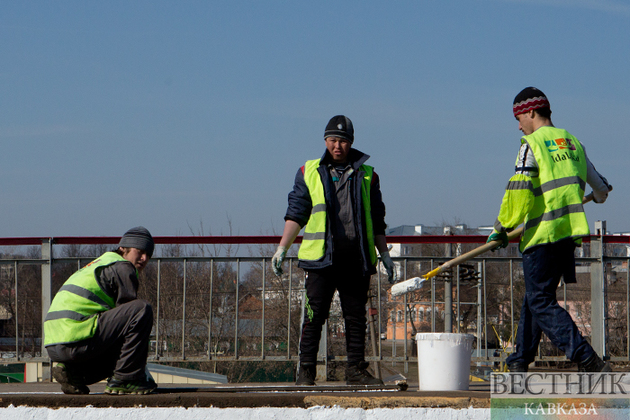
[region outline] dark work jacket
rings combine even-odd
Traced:
[[[361,193],[361,180],[363,176],[359,176],[359,167],[369,159],[369,155],[363,153],[355,149],[351,149],[348,156],[349,163],[355,172],[351,179],[351,195],[353,215],[355,223],[355,227],[360,249],[358,250],[361,256],[363,275],[370,275],[376,273],[376,269],[370,262],[367,237]],[[333,259],[334,243],[331,213],[339,210],[333,207],[335,191],[335,187],[327,167],[328,163],[333,163],[329,153],[325,151],[318,171],[322,180],[327,209],[327,217],[325,251],[323,259],[315,261],[306,261],[300,260],[298,266],[306,270],[320,269],[330,266],[334,263]],[[297,172],[293,188],[288,197],[288,208],[284,220],[291,220],[304,227],[308,221],[312,208],[312,203],[309,191],[304,180],[304,165]],[[374,235],[384,235],[386,227],[385,220],[385,208],[380,189],[380,181],[378,175],[374,172],[371,187],[371,211]]]

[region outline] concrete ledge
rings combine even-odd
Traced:
[[[490,409],[474,408],[461,409],[443,408],[415,408],[377,409],[365,410],[354,408],[345,409],[340,407],[289,408],[266,407],[256,408],[184,408],[180,407],[166,408],[137,407],[133,408],[98,408],[88,407],[55,409],[36,407],[9,407],[0,409],[0,419],[5,420],[41,419],[86,420],[103,420],[132,418],[136,419],[167,420],[194,420],[207,419],[226,420],[230,419],[249,420],[273,419],[310,420],[335,419],[354,420],[397,420],[408,419],[441,420],[446,418],[452,420],[480,420],[491,419]]]
[[[476,408],[488,408],[490,404],[489,387],[471,386],[471,391],[451,391],[437,392],[419,391],[411,385],[408,391],[316,392],[306,391],[280,392],[213,392],[213,386],[207,389],[192,388],[188,392],[184,387],[173,388],[160,384],[158,393],[146,395],[109,395],[103,393],[105,385],[101,383],[90,386],[92,393],[88,395],[66,395],[61,392],[58,383],[14,383],[0,385],[0,407],[18,406],[58,408],[69,407],[95,407],[99,408],[114,407],[181,407],[185,408],[202,407],[235,408],[276,407],[292,408],[335,407],[367,409],[377,408],[424,407],[463,409],[471,407]]]
[[[406,396],[391,395],[385,396],[348,396],[326,395],[312,395],[304,398],[304,402],[307,407],[322,406],[331,407],[372,409],[377,408],[399,408],[403,407],[416,408],[420,407],[429,408],[445,408],[462,409],[471,407],[478,408],[490,408],[490,398],[468,397],[454,397],[424,396],[420,395]]]

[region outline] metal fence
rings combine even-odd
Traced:
[[[140,297],[152,303],[155,318],[149,357],[153,361],[176,362],[232,362],[253,361],[296,362],[298,357],[304,298],[304,275],[294,256],[286,259],[284,276],[280,279],[272,273],[270,256],[280,237],[217,237],[197,236],[193,237],[155,237],[157,245],[154,257],[141,275]],[[371,291],[366,359],[407,365],[416,361],[414,337],[417,332],[460,332],[473,334],[477,339],[472,361],[479,363],[495,363],[505,359],[514,335],[523,292],[521,258],[512,244],[508,249],[486,254],[437,278],[420,291],[393,298],[388,294],[389,286],[381,268],[371,279]],[[42,338],[42,321],[56,291],[72,273],[118,242],[118,238],[0,238],[0,354],[4,362],[47,361]],[[598,353],[615,362],[630,361],[629,313],[630,293],[628,237],[599,234],[586,239],[576,258],[578,281],[577,287],[563,285],[558,297],[575,319]],[[423,274],[452,257],[443,245],[456,247],[455,254],[485,242],[485,235],[455,236],[401,236],[388,238],[389,244],[404,244],[405,254],[394,258],[400,276],[404,279]],[[321,361],[345,360],[343,320],[338,305],[333,305],[319,355]],[[212,245],[248,245],[248,256],[214,255],[205,247]],[[543,339],[537,360],[550,363],[562,363],[566,358]]]

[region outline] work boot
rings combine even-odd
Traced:
[[[52,376],[61,386],[62,391],[66,394],[89,394],[90,390],[85,384],[82,379],[76,372],[72,372],[64,363],[58,363],[55,367],[52,368]]]
[[[120,395],[127,394],[140,394],[142,395],[151,393],[155,389],[157,388],[157,385],[153,379],[133,380],[120,380],[113,377],[108,380],[105,390],[105,393],[110,394],[116,394]]]
[[[353,363],[348,365],[346,369],[346,381],[347,385],[383,385],[383,381],[371,375],[367,370],[369,366],[368,362],[363,361],[357,364]]]
[[[524,373],[528,372],[528,364],[525,363],[520,361],[513,361],[515,362],[508,363],[507,366],[510,373],[518,373],[516,372]]]
[[[597,354],[598,353],[592,352],[594,353],[584,361],[578,363],[578,372],[612,372],[612,369],[609,363],[603,361]]]
[[[310,386],[315,385],[316,369],[316,363],[300,363],[298,369],[298,376],[296,381],[296,385],[301,386]]]

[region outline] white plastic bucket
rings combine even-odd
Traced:
[[[418,333],[416,337],[418,357],[419,391],[436,391],[469,390],[469,383],[472,345],[475,337],[469,334],[439,333]]]

